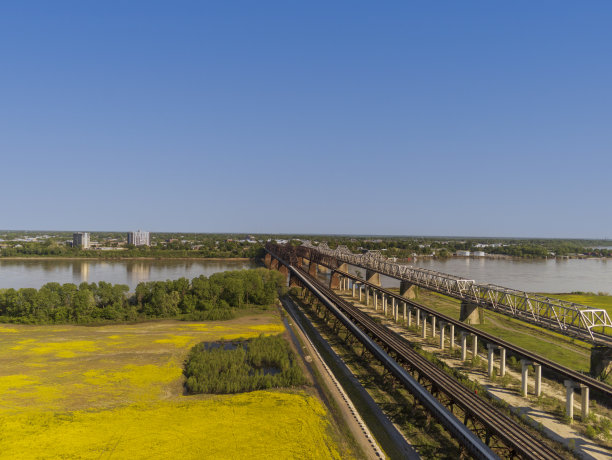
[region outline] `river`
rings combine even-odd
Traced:
[[[450,274],[481,283],[488,283],[529,292],[564,293],[577,291],[588,292],[603,292],[612,293],[612,260],[602,259],[566,259],[560,260],[550,259],[546,260],[469,258],[452,258],[445,260],[422,259],[411,264],[416,267],[420,267]],[[384,277],[381,281],[383,286],[392,287],[399,285],[398,281]],[[351,268],[351,272],[356,273],[359,269]]]
[[[0,288],[38,288],[49,282],[68,283],[95,282],[104,281],[115,284],[127,284],[132,291],[138,283],[148,281],[160,281],[184,277],[191,279],[201,275],[209,276],[215,273],[230,270],[238,270],[257,267],[254,262],[247,260],[195,260],[191,259],[135,260],[61,260],[49,258],[32,260],[27,259],[15,260],[0,259]]]
[[[190,279],[202,275],[208,276],[217,272],[257,267],[254,262],[243,260],[195,260],[191,259],[137,260],[61,260],[48,258],[34,260],[26,259],[16,260],[0,259],[0,288],[18,288],[29,287],[38,288],[48,282],[73,283],[106,281],[112,283],[128,284],[132,291],[139,282],[172,279],[183,277]],[[526,291],[556,293],[578,291],[612,293],[612,260],[599,259],[527,260],[454,258],[446,260],[419,260],[413,265],[460,276],[464,278]],[[394,286],[396,282],[384,279],[384,285]]]

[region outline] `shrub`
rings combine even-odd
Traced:
[[[294,354],[289,345],[280,335],[267,337],[263,335],[257,338],[239,343],[235,349],[227,349],[223,346],[213,347],[207,343],[198,344],[191,350],[185,363],[184,374],[187,378],[186,387],[189,393],[233,393],[280,387],[296,386],[304,384],[305,380]]]

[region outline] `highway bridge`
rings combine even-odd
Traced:
[[[341,298],[301,268],[293,248],[268,244],[266,249],[274,266],[289,276],[292,284],[305,288],[324,306],[339,326],[343,327],[362,344],[365,349],[402,385],[441,423],[472,457],[489,459],[501,456],[510,458],[556,459],[561,458],[556,452],[482,398],[478,396],[414,351],[404,339],[386,327],[377,323],[371,317]],[[453,413],[458,411],[463,414],[463,424]]]

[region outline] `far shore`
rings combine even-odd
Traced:
[[[75,261],[79,260],[88,261],[114,261],[137,260],[175,260],[224,261],[255,261],[254,259],[248,258],[223,258],[215,257],[217,258],[197,257],[73,257],[51,256],[34,256],[30,257],[26,256],[12,256],[8,257],[0,257],[0,261],[5,260],[60,260]]]

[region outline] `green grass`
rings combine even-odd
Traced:
[[[552,360],[569,368],[582,371],[588,371],[590,363],[590,345],[579,341],[573,340],[552,331],[546,330],[500,314],[485,310],[485,323],[473,326],[483,331]],[[438,311],[459,320],[460,304],[456,299],[449,299],[434,293],[426,293],[422,291],[418,301]]]
[[[612,317],[612,295],[598,295],[589,293],[587,294],[545,294],[555,298],[580,304],[596,308],[604,308]]]

